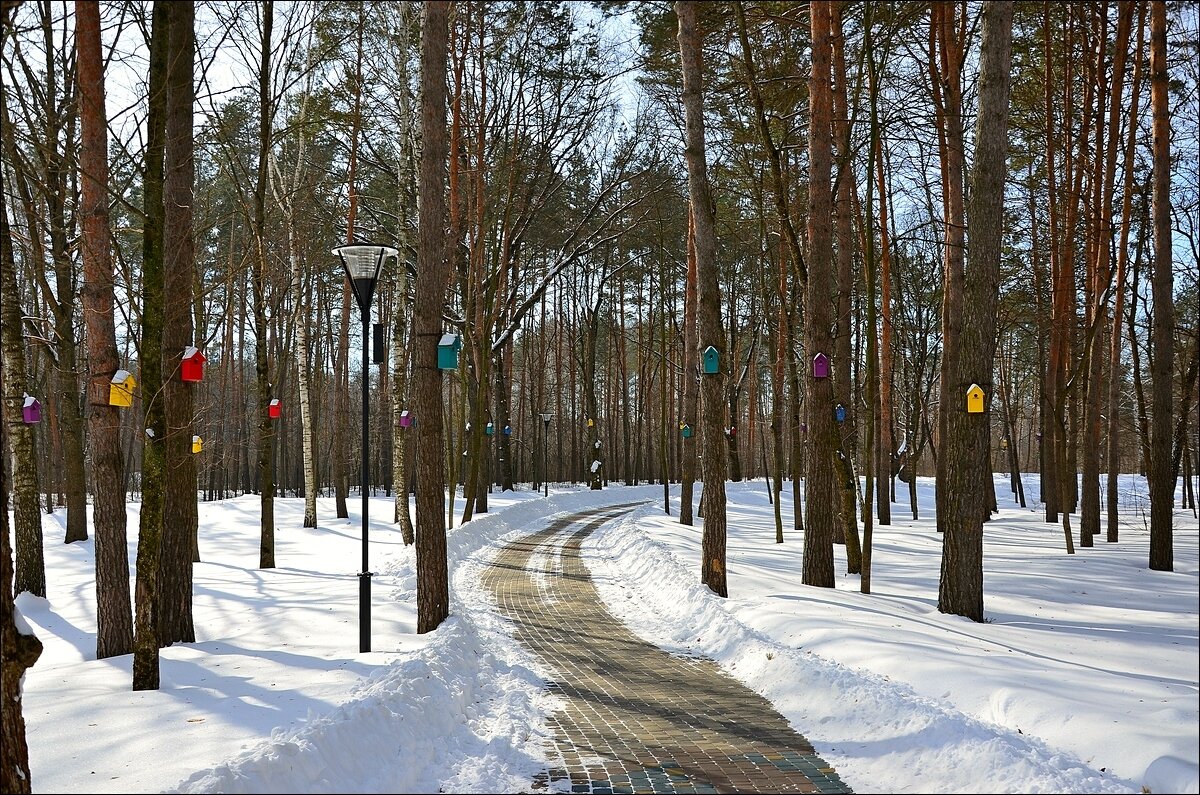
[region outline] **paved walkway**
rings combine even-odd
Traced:
[[[517,626],[517,638],[555,673],[550,688],[562,697],[566,707],[549,718],[556,737],[552,768],[535,778],[532,789],[584,793],[851,792],[801,735],[797,734],[765,699],[724,674],[713,661],[704,658],[673,656],[637,638],[605,609],[579,553],[582,539],[601,525],[632,509],[627,505],[569,516],[504,548],[483,579],[496,596],[501,609]]]

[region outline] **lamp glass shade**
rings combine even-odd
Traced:
[[[360,244],[351,244],[333,248],[333,253],[339,256],[346,274],[350,281],[358,304],[364,312],[368,310],[371,304],[373,293],[384,259],[388,257],[399,257],[399,252],[396,248],[384,245]]]

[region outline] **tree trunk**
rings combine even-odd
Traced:
[[[97,618],[96,655],[98,659],[128,654],[133,647],[133,622],[130,597],[123,463],[120,445],[120,409],[109,404],[110,382],[118,367],[114,314],[114,271],[109,237],[107,124],[104,103],[103,62],[101,52],[99,9],[96,0],[76,3],[76,39],[81,105],[81,249],[84,273],[82,301],[87,343],[89,376],[87,392],[93,516]]]
[[[685,154],[688,170],[689,199],[693,218],[697,267],[699,336],[697,348],[714,348],[719,363],[723,354],[724,336],[721,326],[721,306],[716,257],[715,210],[708,180],[705,150],[702,86],[702,36],[697,23],[697,4],[677,1],[675,5],[681,61],[686,132]],[[726,465],[723,438],[724,414],[724,372],[701,374],[702,442],[704,446],[702,461],[704,523],[701,554],[701,581],[719,596],[728,596],[726,564]]]
[[[1123,380],[1121,362],[1123,311],[1134,186],[1130,184],[1134,174],[1134,158],[1138,128],[1131,123],[1125,145],[1123,167],[1124,180],[1120,240],[1117,250],[1117,271],[1110,345],[1106,461],[1108,470],[1106,488],[1107,518],[1107,542],[1119,541],[1118,479],[1120,471],[1120,393]],[[1137,32],[1134,47],[1134,71],[1132,79],[1129,118],[1138,118],[1138,112],[1142,79],[1142,48],[1146,9],[1144,3],[1139,3]]]
[[[1172,373],[1174,361],[1174,324],[1172,257],[1172,227],[1170,197],[1170,119],[1168,109],[1168,89],[1165,0],[1150,0],[1150,55],[1153,150],[1153,210],[1154,250],[1152,284],[1153,307],[1151,379],[1149,484],[1150,494],[1150,540],[1149,569],[1161,571],[1173,571],[1173,495],[1175,474],[1172,462],[1172,431],[1174,412],[1172,396]]]
[[[165,443],[167,465],[164,497],[158,628],[160,646],[195,641],[192,611],[193,571],[193,544],[198,522],[196,456],[192,453],[194,385],[180,380],[182,354],[194,341],[192,286],[196,275],[193,236],[194,147],[192,130],[194,98],[193,78],[194,8],[193,0],[185,0],[168,5],[170,35],[166,73],[166,130],[163,199],[164,308],[162,338],[166,432]]]
[[[266,198],[271,142],[271,63],[273,16],[273,0],[264,0],[262,11],[261,45],[259,69],[259,145],[257,179],[253,199],[253,228],[255,248],[252,299],[255,333],[255,368],[258,403],[258,446],[257,461],[260,503],[260,535],[259,568],[275,568],[274,519],[274,462],[275,428],[269,413],[273,375],[268,353],[268,323],[266,313],[267,276],[271,272],[266,247]]]
[[[141,384],[145,421],[142,470],[143,499],[140,512],[136,565],[133,691],[159,689],[158,605],[160,600],[162,544],[166,479],[168,466],[166,410],[163,392],[163,364],[162,349],[164,316],[163,229],[163,183],[167,69],[171,20],[174,15],[166,1],[157,0],[153,5],[144,183],[144,211],[141,341]]]
[[[970,266],[966,273],[960,348],[952,373],[943,368],[943,381],[952,387],[942,393],[942,402],[954,404],[948,414],[948,433],[943,442],[941,458],[956,462],[946,468],[944,510],[937,514],[938,527],[944,534],[938,610],[983,622],[983,514],[980,510],[980,480],[991,488],[988,413],[966,413],[966,387],[975,383],[990,391],[995,345],[996,307],[998,303],[1006,169],[1013,3],[1002,0],[984,6],[980,56],[979,107],[968,219],[971,231]]]
[[[698,349],[697,324],[697,269],[694,232],[694,215],[689,207],[687,243],[687,267],[685,279],[684,310],[682,338],[683,342],[683,374],[681,423],[691,429],[691,437],[683,437],[681,468],[680,524],[690,526],[694,525],[694,485],[698,460],[699,424],[696,414],[699,376],[697,360]]]
[[[812,68],[809,80],[810,105],[809,142],[808,275],[805,293],[805,362],[818,353],[832,350],[833,250],[828,220],[832,214],[831,172],[832,168],[831,7],[824,3],[811,5]],[[831,379],[814,377],[813,369],[806,365],[804,372],[811,459],[806,478],[804,548],[802,578],[803,584],[831,588],[835,586],[832,546],[836,526],[834,508],[838,501],[837,486],[833,474],[838,461],[838,429],[835,422],[835,397]]]
[[[13,582],[16,594],[27,591],[44,599],[47,593],[36,452],[33,426],[23,422],[23,405],[30,382],[26,369],[22,314],[19,299],[12,235],[6,209],[0,217],[0,338],[3,368],[6,372],[3,417],[7,442],[0,450],[0,455],[13,464],[13,504],[16,560]]]
[[[436,629],[448,615],[448,580],[445,517],[445,479],[442,457],[444,442],[441,393],[442,377],[437,365],[437,344],[441,334],[443,311],[450,272],[446,228],[446,160],[447,44],[449,1],[426,0],[421,28],[422,144],[419,181],[418,269],[414,318],[414,406],[418,421],[416,465],[417,489],[416,507],[417,527],[416,542],[419,634]]]
[[[19,626],[14,601],[14,568],[8,515],[9,471],[9,425],[0,422],[0,697],[4,706],[4,719],[0,728],[0,790],[16,795],[32,792],[32,783],[22,699],[24,672],[34,665],[42,653],[43,647],[36,635],[24,633]],[[0,192],[0,246],[6,250],[6,259],[12,259],[5,196]],[[86,34],[91,21],[97,52],[99,39],[98,9],[94,0],[91,8],[77,13],[83,20],[81,27]],[[0,394],[8,388],[8,376],[12,371],[5,367],[0,370]],[[87,4],[78,2],[77,8]]]
[[[838,164],[835,208],[837,243],[837,311],[833,359],[833,373],[835,400],[845,408],[846,417],[841,427],[840,463],[840,478],[837,488],[840,498],[841,534],[835,528],[835,537],[841,536],[846,544],[847,572],[853,574],[863,571],[862,548],[858,533],[857,502],[857,477],[854,466],[857,450],[857,401],[852,398],[853,383],[851,363],[854,332],[852,315],[854,236],[852,228],[854,205],[852,197],[855,191],[849,119],[843,24],[845,4],[840,1],[831,16],[831,46],[833,77],[833,110],[835,142],[838,149]]]

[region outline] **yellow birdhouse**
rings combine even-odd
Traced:
[[[192,446],[191,450],[193,454],[197,454],[201,452],[203,447],[203,442],[202,438],[198,435],[194,435],[192,438]]]
[[[592,428],[590,427],[594,427],[594,420],[590,418],[588,419],[587,420],[587,427]]]
[[[985,394],[983,389],[976,384],[972,384],[968,389],[966,394],[967,400],[967,413],[984,413],[985,409]]]
[[[131,407],[133,400],[133,392],[136,386],[136,380],[130,372],[123,369],[118,369],[111,380],[110,389],[109,404],[118,407]]]

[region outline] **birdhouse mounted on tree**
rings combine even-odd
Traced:
[[[681,424],[681,434],[683,438],[691,438],[693,435],[693,431],[690,425],[686,424]]]
[[[511,436],[512,432],[511,425],[506,424],[502,431],[505,436]]]
[[[817,353],[813,358],[812,364],[813,378],[822,379],[829,377],[830,365],[828,357],[823,353]]]
[[[489,421],[485,426],[485,435],[490,436],[494,434],[494,427],[493,423]]]
[[[967,413],[985,413],[985,394],[983,389],[976,384],[972,384],[968,389],[966,394],[967,406]]]
[[[183,352],[181,364],[181,380],[187,382],[199,382],[203,380],[203,374],[206,358],[199,349],[193,346],[188,346]]]
[[[41,404],[35,397],[25,394],[22,412],[23,422],[26,424],[36,424],[40,422],[41,418]]]
[[[194,455],[202,452],[203,446],[203,439],[198,435],[193,435],[191,450]]]
[[[455,370],[458,366],[458,353],[462,346],[461,337],[455,334],[447,333],[442,335],[438,347],[438,368],[441,370]]]
[[[118,369],[111,380],[110,389],[109,404],[118,407],[127,408],[132,406],[133,398],[133,392],[136,387],[136,380],[128,370]]]
[[[270,419],[279,419],[281,416],[282,405],[281,404],[281,400],[277,398],[272,398],[268,407],[268,414]]]
[[[591,428],[594,427],[594,421],[592,418],[588,418],[587,421],[587,427]]]
[[[399,422],[400,427],[406,429],[412,427],[414,420],[413,415],[407,410],[403,410],[400,415]]]
[[[839,403],[835,408],[835,418],[838,423],[843,423],[846,418],[846,411],[845,406]]]
[[[719,356],[718,352],[715,347],[710,345],[702,353],[702,372],[706,374],[716,374],[720,373]]]

